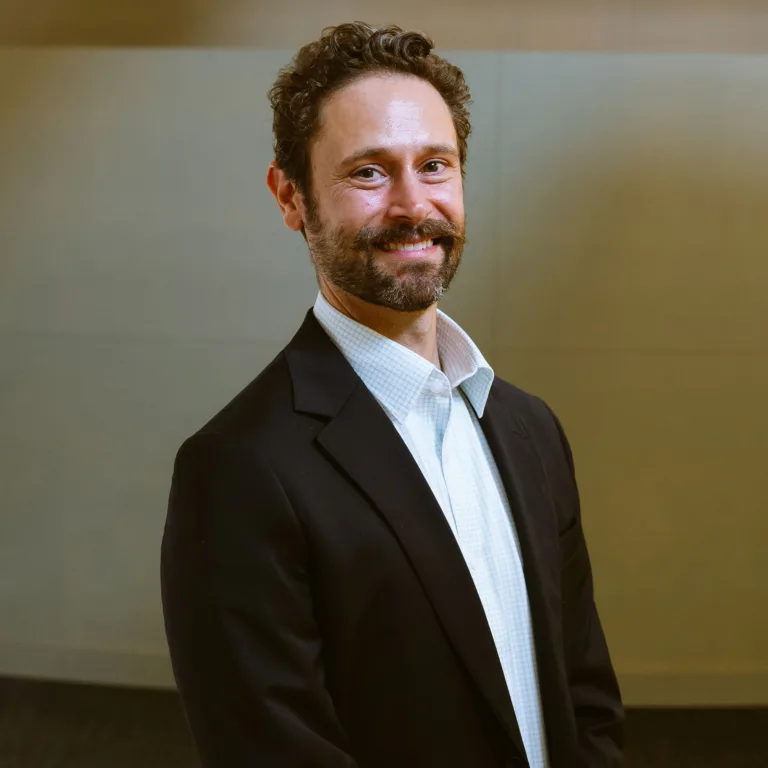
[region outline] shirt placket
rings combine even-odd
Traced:
[[[439,476],[435,478],[440,489],[443,500],[441,505],[455,535],[458,536],[458,524],[449,487],[445,480],[445,467],[446,445],[445,440],[451,417],[451,399],[444,394],[450,390],[447,380],[439,371],[434,371],[427,383],[423,397],[433,420],[434,454],[438,461],[438,465],[435,469],[439,471]]]
[[[471,459],[460,428],[458,408],[461,404],[454,401],[461,396],[459,392],[454,392],[448,399],[450,411],[450,417],[445,429],[443,472],[456,523],[457,541],[471,571],[476,572],[479,565],[479,530],[477,524],[475,507],[477,503],[472,485],[468,481],[472,474],[472,468],[467,464]]]

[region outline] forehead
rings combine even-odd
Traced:
[[[321,161],[333,161],[368,146],[407,151],[429,144],[448,144],[456,147],[457,143],[454,125],[448,106],[435,88],[421,78],[397,75],[377,75],[363,78],[349,85],[332,95],[324,106],[321,115],[321,128],[317,143],[323,147],[317,159]]]

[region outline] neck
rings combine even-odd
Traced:
[[[337,288],[321,277],[320,288],[323,296],[335,309],[359,323],[396,342],[415,352],[439,368],[440,364],[437,346],[437,303],[424,310],[413,312],[401,312],[365,302]]]

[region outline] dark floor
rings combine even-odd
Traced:
[[[5,768],[197,768],[197,763],[176,694],[168,691],[150,691],[15,680],[0,678],[0,767]],[[767,708],[734,710],[631,710],[628,714],[627,768],[768,768],[768,712]]]

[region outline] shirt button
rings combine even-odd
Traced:
[[[445,393],[445,387],[444,383],[438,380],[431,381],[429,386],[430,390],[433,394],[440,395]]]

